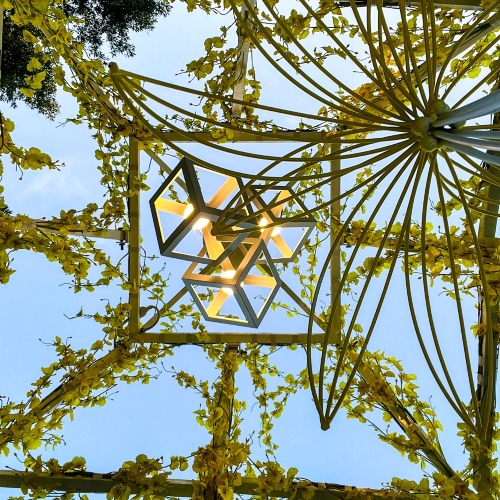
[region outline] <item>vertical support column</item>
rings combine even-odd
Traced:
[[[0,83],[1,81],[1,73],[2,65],[1,65],[3,53],[3,29],[4,9],[2,4],[0,1]]]
[[[206,500],[217,500],[219,497],[218,489],[225,486],[226,474],[225,458],[227,449],[228,439],[231,428],[232,412],[235,389],[235,374],[238,368],[237,361],[237,357],[239,350],[239,344],[228,344],[221,361],[221,374],[220,379],[215,397],[218,398],[218,408],[222,409],[222,414],[214,426],[213,431],[213,440],[212,444],[214,469],[208,472],[209,475],[205,495]]]
[[[248,55],[250,46],[250,42],[247,37],[243,26],[238,27],[238,40],[237,57],[235,71],[235,81],[232,98],[239,100],[243,100],[245,87],[245,80],[248,62]],[[241,16],[248,27],[250,27],[250,21],[249,21],[251,14],[248,9],[247,5],[243,2],[241,9]],[[232,108],[232,113],[239,117],[242,111],[242,105],[233,103]],[[256,0],[253,0],[252,7],[256,8]]]
[[[333,252],[330,265],[330,281],[332,308],[331,314],[334,315],[333,323],[334,327],[333,336],[331,339],[332,343],[337,343],[340,341],[341,321],[341,304],[339,301],[337,309],[333,310],[333,301],[335,297],[339,292],[339,288],[341,275],[341,247],[339,243]],[[330,215],[331,219],[330,230],[331,234],[330,238],[332,245],[335,239],[335,234],[334,230],[335,224],[334,220],[340,220],[340,199],[330,204]],[[330,180],[330,200],[337,198],[340,194],[340,178]],[[330,169],[332,173],[339,172],[341,167],[340,157],[330,161]],[[332,144],[331,149],[332,154],[340,152],[340,144]]]
[[[140,191],[130,197],[128,202],[129,212],[129,261],[128,276],[129,282],[132,286],[129,292],[129,301],[131,308],[129,316],[129,331],[130,335],[134,335],[138,333],[140,328],[140,210],[139,206],[140,200]],[[140,157],[139,144],[132,136],[129,141],[129,189],[133,189],[136,182],[140,175]]]
[[[488,422],[486,433],[482,444],[490,449],[492,445],[492,439],[496,401],[496,381],[498,369],[498,333],[494,330],[499,324],[499,302],[490,307],[490,314],[486,314],[486,309],[483,299],[480,306],[480,323],[490,326],[493,333],[492,339],[486,333],[478,338],[478,363],[477,386],[477,395],[480,406],[481,419],[482,423]],[[487,454],[481,453],[478,458],[478,464],[477,471],[479,476],[473,486],[479,491],[489,491],[491,487],[490,482],[491,470],[487,463],[492,459]],[[497,217],[493,216],[482,215],[479,228],[479,239],[484,241],[484,238],[492,238],[496,237]],[[490,199],[500,200],[500,187],[489,184],[486,195]],[[499,206],[494,203],[486,203],[486,210],[498,214]],[[484,165],[493,174],[500,179],[500,169],[493,165]],[[500,113],[494,113],[493,124],[500,124]],[[489,379],[493,379],[493,387],[489,387]],[[487,404],[487,399],[492,398],[491,405]],[[487,153],[498,155],[494,150]]]

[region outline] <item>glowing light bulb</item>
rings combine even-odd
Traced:
[[[209,219],[201,217],[201,218],[198,219],[193,226],[193,229],[197,230],[206,227],[210,221]]]
[[[234,277],[237,271],[233,270],[222,271],[221,276],[223,278],[227,278],[229,279]],[[225,287],[224,287],[220,289],[228,295],[232,295],[235,293],[234,292],[231,288]]]
[[[269,222],[267,218],[264,217],[260,219],[259,223],[259,227],[263,228],[269,224]],[[280,227],[276,227],[272,230],[271,235],[271,237],[275,237],[276,236],[280,233],[281,229]],[[265,231],[263,230],[265,229],[261,229],[261,232]]]
[[[260,219],[259,223],[259,227],[263,228],[268,225],[269,221],[264,217]],[[264,229],[261,229],[261,231],[262,233]]]
[[[194,210],[193,204],[189,203],[184,210],[183,214],[183,218],[186,219]]]
[[[201,229],[207,226],[210,221],[209,219],[201,217],[194,224],[192,228],[196,230]],[[194,209],[193,204],[189,203],[184,210],[183,215],[184,219],[186,219],[192,213],[193,213]]]

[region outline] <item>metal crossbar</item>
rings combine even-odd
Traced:
[[[91,472],[75,472],[63,474],[42,474],[28,473],[9,470],[0,470],[0,488],[20,488],[24,485],[51,489],[55,491],[102,494],[107,493],[115,486],[123,483],[112,480],[113,473],[102,474]],[[302,492],[308,487],[312,487],[314,491],[314,497],[306,496],[310,500],[333,500],[337,498],[344,498],[348,496],[354,500],[368,496],[375,499],[380,498],[387,498],[387,491],[381,491],[328,483],[301,481],[299,485],[297,481],[286,491],[282,490],[272,491],[268,497],[289,498],[293,495],[298,500],[305,498]],[[169,479],[166,485],[155,491],[155,495],[167,498],[171,497],[191,498],[195,487],[192,480]],[[242,484],[234,487],[234,494],[239,495],[256,495],[260,486],[257,478],[242,478]],[[131,495],[141,492],[137,486],[131,485]],[[395,495],[390,498],[396,500],[402,500],[403,496]]]

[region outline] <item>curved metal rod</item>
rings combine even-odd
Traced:
[[[173,90],[209,99],[214,99],[233,104],[237,104],[275,113],[309,119],[327,123],[353,125],[361,127],[368,127],[367,122],[356,122],[341,120],[337,118],[326,117],[282,108],[278,108],[258,103],[251,103],[228,96],[215,94],[173,84],[125,70],[121,69],[117,69],[112,72],[118,77],[125,77],[132,80],[136,79]],[[387,124],[393,123],[388,121],[385,127],[389,130],[399,130],[400,126],[391,127]],[[342,133],[345,135],[353,132],[334,131],[332,131],[332,137]],[[360,117],[366,120],[367,116],[362,111]],[[233,124],[220,122],[222,126],[230,126]],[[259,131],[252,129],[251,133],[257,135]],[[241,127],[237,127],[233,126],[233,129],[241,131]],[[139,86],[133,85],[142,92],[143,88]],[[201,119],[206,119],[201,115],[195,115]],[[279,132],[276,132],[276,138],[280,137]],[[340,111],[345,111],[345,108],[339,108]],[[183,108],[181,112],[186,112]]]
[[[332,102],[313,94],[311,90],[290,76],[290,73],[283,68],[264,49],[252,29],[244,23],[242,25],[247,35],[272,66],[287,79],[307,94],[332,108]],[[317,82],[304,72],[295,64],[288,57],[279,44],[277,44],[265,28],[259,21],[257,16],[253,16],[253,20],[260,28],[267,41],[287,62],[292,68],[314,87],[318,86]],[[398,116],[380,107],[368,100],[357,94],[350,88],[338,79],[332,76],[332,81],[350,95],[357,98],[366,105],[375,109],[379,108],[379,112],[384,116],[391,116],[396,119],[400,119]],[[332,100],[340,104],[339,111],[346,111],[346,108],[351,110],[356,115],[360,109],[348,103],[323,87],[319,89]],[[234,0],[229,0],[233,9],[235,15],[241,24],[243,20]],[[250,4],[249,0],[243,0],[249,10],[255,12]],[[373,120],[381,120],[380,115],[371,115]]]
[[[439,343],[439,337],[434,319],[430,297],[427,260],[425,251],[427,247],[426,238],[427,208],[432,178],[435,176],[435,169],[431,167],[429,170],[429,174],[424,197],[424,201],[422,210],[421,233],[421,253],[422,281],[424,292],[424,298],[427,316],[432,337],[438,358],[446,380],[456,403],[461,410],[459,416],[463,419],[467,414],[467,409],[463,403],[453,383],[452,378],[448,370],[444,356]],[[423,351],[428,352],[425,346],[425,342],[423,342]],[[430,360],[430,356],[426,356],[426,360]],[[436,155],[432,161],[436,161]],[[477,404],[474,410],[478,410]],[[476,418],[478,414],[476,411]]]
[[[482,90],[485,85],[489,82],[491,83],[497,76],[500,71],[500,67],[496,67],[490,70],[490,72],[482,77],[477,79],[475,85],[466,92],[455,102],[454,107],[458,107],[460,106],[473,95],[477,92]],[[497,38],[494,42],[498,43],[499,39]],[[495,44],[491,44],[492,46]]]
[[[319,64],[316,59],[300,42],[293,34],[289,27],[277,13],[276,13],[267,0],[262,0],[264,4],[282,30],[291,38],[293,42],[317,69],[344,90],[359,98],[359,94],[354,94],[350,88],[338,79],[331,73],[325,69],[323,65]],[[385,89],[383,83],[365,70],[364,73],[370,75],[369,78],[380,87],[381,91]],[[393,100],[393,106],[402,108],[399,111],[405,113],[404,108],[397,99]],[[383,115],[391,114],[382,108]],[[317,84],[317,86],[320,90],[325,91],[325,89]],[[327,90],[326,94],[331,98],[331,95]],[[290,63],[296,70],[297,66]],[[336,97],[340,102],[344,102],[337,97]],[[317,16],[313,16],[317,21]],[[283,56],[285,52],[280,52]],[[304,4],[303,0],[300,2]],[[311,13],[310,9],[307,10]],[[359,108],[356,108],[359,112]]]
[[[320,26],[343,52],[356,66],[360,71],[366,75],[368,79],[372,81],[378,86],[380,90],[384,90],[384,86],[380,84],[380,80],[373,73],[369,72],[363,64],[361,64],[358,58],[352,55],[351,51],[342,42],[335,34],[311,8],[306,0],[300,0],[301,4],[306,8],[309,13]],[[378,106],[374,106],[370,100],[370,106],[382,113],[385,114],[386,110]],[[364,101],[362,101],[366,105]]]
[[[344,238],[344,234],[348,229],[349,225],[354,217],[358,212],[363,204],[373,193],[376,187],[373,183],[367,189],[355,207],[348,216],[331,245],[331,248],[326,258],[325,262],[331,262],[332,253]],[[310,379],[314,381],[314,375],[312,371],[312,361],[311,357],[312,349],[312,336],[308,335],[306,351],[307,355],[308,371]],[[314,383],[310,385],[316,407],[321,418],[323,418],[323,409],[319,402]],[[325,264],[320,272],[318,279],[317,291],[319,289],[329,266]],[[383,180],[389,175],[392,170],[400,164],[398,160],[392,163],[382,177]],[[338,307],[340,298],[340,291],[336,297],[332,297],[332,302],[331,306],[333,311]],[[311,307],[311,311],[316,308],[319,294],[315,292]],[[312,322],[316,315],[312,313],[309,319],[308,332],[312,330]],[[339,290],[341,290],[346,280],[346,273],[344,273],[339,286]],[[327,338],[332,327],[332,323],[330,320],[325,331]],[[361,242],[368,230],[368,224],[363,230],[360,239]],[[327,349],[323,345],[322,366],[324,361]],[[319,386],[320,398],[322,401],[322,382]],[[361,243],[357,242],[355,249],[359,247]],[[327,339],[325,339],[325,344],[327,343]]]
[[[384,148],[382,152],[376,156],[368,159],[356,165],[353,170],[359,170],[369,166],[377,162],[385,159],[389,156],[399,153],[404,148],[416,147],[413,140],[409,140]],[[237,197],[235,196],[222,211],[220,217],[214,225],[214,234],[225,234],[225,232],[230,231],[233,224],[230,222],[234,216],[241,207],[231,209],[231,206],[237,202]],[[340,175],[332,175],[320,184],[323,184],[333,179],[338,178],[345,174],[341,172],[349,173],[346,171],[352,169],[345,169],[339,172]],[[314,190],[314,186],[296,192],[296,197],[308,192]],[[316,207],[301,213],[302,216],[315,213],[320,207]],[[293,179],[299,180],[308,180],[309,176],[297,176]],[[279,182],[266,185],[266,188],[273,189]],[[253,217],[248,217],[242,216],[242,222],[248,222]],[[255,197],[249,197],[244,203],[249,204]],[[249,182],[243,187],[246,189],[250,188],[253,182]],[[262,176],[260,180],[265,181],[269,178]],[[354,190],[360,189],[360,186],[355,186]],[[340,195],[339,199],[345,197],[345,195]],[[257,211],[254,215],[264,212]],[[380,149],[371,151],[377,153]],[[329,201],[326,206],[330,205],[332,201]],[[325,208],[325,204],[321,207]]]
[[[397,78],[397,81],[402,80],[406,86],[402,86],[412,106],[414,117],[418,116],[418,110],[422,111],[426,109],[425,94],[424,97],[424,102],[419,103],[417,90],[419,87],[415,87],[414,83],[412,80],[412,74],[408,66],[405,68],[401,63],[397,48],[393,42],[391,34],[382,11],[382,5],[377,4],[378,11],[379,51],[381,48],[383,54],[382,37],[382,29],[385,36],[384,41],[390,49],[393,57],[393,59],[399,70],[400,78]]]
[[[491,185],[500,186],[500,179],[496,176],[491,174],[488,169],[482,167],[481,165],[484,165],[484,161],[479,164],[477,163],[467,155],[460,152],[456,151],[457,155],[468,164],[471,165],[471,169],[462,163],[458,163],[455,159],[450,158],[454,166],[462,170],[468,174],[472,176],[479,177],[482,182],[486,182]],[[476,198],[479,199],[479,195],[476,196]]]
[[[378,41],[379,49],[374,48],[375,52],[379,54],[378,58],[385,75],[393,81],[395,87],[390,86],[392,92],[386,94],[394,93],[394,88],[396,88],[413,104],[411,116],[415,119],[418,115],[417,108],[421,113],[425,112],[425,106],[418,100],[418,96],[412,81],[411,75],[406,75],[403,67],[400,62],[397,49],[393,42],[388,25],[385,21],[385,17],[382,11],[382,6],[377,1],[376,6],[378,13]],[[384,53],[384,44],[391,50],[392,57],[400,72],[400,77],[397,77],[391,70],[385,60]],[[371,10],[367,14],[367,18],[371,23]],[[405,104],[403,108],[407,115],[409,109]],[[400,101],[399,96],[395,96],[398,104]],[[370,27],[367,32],[371,32]],[[401,85],[403,81],[405,85]]]
[[[421,76],[421,68],[416,58],[413,48],[410,31],[406,17],[406,4],[405,0],[398,0],[399,11],[402,25],[403,43],[403,47],[406,58],[407,71],[409,75],[413,75],[415,83],[419,90],[424,107],[426,107],[428,103],[428,97],[425,91],[423,82]]]
[[[442,173],[440,173],[440,176],[443,181],[443,189],[454,199],[462,204],[462,201],[458,194],[451,189],[453,188],[458,189],[454,182],[449,179]],[[464,196],[480,201],[484,204],[489,203],[500,205],[500,200],[498,199],[487,198],[483,196],[477,195],[465,189],[463,189]],[[500,216],[498,212],[492,212],[487,210],[480,207],[474,206],[474,211],[479,213],[485,215],[498,218]]]
[[[380,54],[380,52],[374,45],[371,40],[371,5],[368,5],[366,11],[366,27],[357,9],[353,9],[353,13],[362,34],[369,49],[370,57],[374,70],[375,76],[380,72],[376,65],[376,62],[382,69],[387,80],[392,80],[392,85],[388,82],[381,80],[376,80],[379,86],[396,110],[409,121],[411,119],[409,115],[410,109],[400,102],[394,91],[393,85],[404,95],[411,101],[418,102],[408,92],[406,88],[402,85],[398,78],[390,71],[385,62],[384,53]],[[367,3],[371,4],[371,1]]]
[[[450,230],[447,212],[443,209],[442,217],[445,230],[445,234],[450,262],[450,268],[454,291],[456,299],[456,304],[460,328],[461,337],[465,360],[466,364],[467,376],[471,393],[471,397],[475,411],[479,413],[479,405],[475,388],[475,379],[472,372],[471,364],[462,308],[460,297],[461,296],[458,281],[457,271],[455,265],[453,246],[451,241]],[[436,159],[432,168],[437,187],[439,200],[444,208],[445,202],[441,181],[437,167]],[[480,249],[476,246],[476,251],[480,254]],[[461,202],[467,204],[465,199]],[[451,165],[452,174],[453,176],[453,168]]]
[[[427,72],[427,84],[429,91],[429,101],[433,101],[435,98],[438,91],[434,86],[436,70],[436,58],[437,50],[436,50],[434,4],[433,0],[428,0],[421,3],[423,28],[424,35],[425,59],[428,66],[430,63],[431,70]],[[430,39],[433,43],[431,48]],[[429,16],[431,25],[429,27]],[[427,7],[427,1],[429,5]]]
[[[468,413],[456,392],[452,396],[443,384],[442,378],[437,372],[431,359],[421,332],[419,325],[418,316],[414,307],[414,302],[411,289],[410,277],[410,273],[405,273],[406,292],[407,294],[410,313],[419,345],[429,368],[438,386],[448,402],[462,420],[477,433],[477,429],[473,421],[468,417]],[[426,271],[427,273],[425,254],[425,231],[427,207],[427,202],[429,198],[432,173],[430,169],[424,191],[423,201],[421,227],[421,261],[424,286],[424,296],[429,297],[425,292],[426,282]],[[408,257],[410,254],[408,245],[410,240],[409,228],[406,233],[406,237],[404,259],[407,268],[409,268]],[[429,317],[431,333],[436,333],[433,327],[432,310]]]
[[[385,301],[386,296],[397,261],[396,256],[391,261],[380,297],[363,344],[357,359],[346,382],[346,385],[332,411],[333,398],[334,394],[333,385],[328,398],[326,409],[326,418],[331,422],[340,408],[344,398],[362,360],[363,354],[368,345],[369,341],[374,330],[382,307]],[[418,182],[412,182],[414,176],[418,179],[419,175],[418,166],[414,165],[391,217],[374,258],[373,264],[367,276],[349,326],[348,332],[352,332],[358,315],[361,310],[363,300],[370,287],[370,282],[373,277],[375,270],[375,265],[379,260],[382,253],[385,249],[385,245],[391,233],[391,228],[397,217],[404,200],[407,196],[409,188],[413,197],[417,191]],[[401,239],[397,240],[395,254],[397,255],[401,246]],[[407,214],[404,220],[404,224],[408,224],[410,220]],[[410,157],[408,164],[412,161]]]
[[[346,220],[332,245],[323,267],[318,277],[318,282],[311,306],[311,310],[314,314],[319,298],[319,291],[324,280],[331,259],[331,255],[347,230],[351,221],[366,200],[372,193],[376,187],[372,185],[361,198]],[[328,336],[326,336],[322,351],[318,388],[318,393],[314,386],[314,376],[311,380],[311,387],[313,398],[318,410],[321,406],[320,415],[324,423],[326,416],[320,403],[323,399],[323,385],[325,365],[325,358],[328,346]],[[333,392],[341,372],[344,355],[353,329],[353,321],[344,337],[343,347],[340,354],[332,385]],[[353,251],[353,255],[355,256],[360,248],[364,237],[367,233],[373,220],[385,201],[385,196],[378,203],[368,220]],[[337,295],[332,301],[332,312],[338,307],[341,291],[345,284],[348,272],[354,261],[353,257],[351,257],[342,276]],[[395,171],[395,176],[386,190],[387,194],[399,180],[404,173],[404,169],[395,170],[402,164],[401,158],[399,157],[391,163],[391,169]],[[310,318],[308,326],[308,340],[307,347],[308,373],[313,376],[311,348],[312,344],[312,323]],[[408,166],[413,158],[417,153],[417,146],[402,154],[408,158],[403,165]],[[333,314],[331,314],[326,330],[327,334],[332,328]],[[378,250],[379,256],[383,249],[383,242]],[[355,373],[355,369],[349,378],[351,382]],[[388,237],[388,232],[386,231],[384,242]],[[372,268],[369,275],[374,275]]]
[[[446,70],[451,63],[452,59],[461,52],[461,47],[467,44],[468,40],[475,30],[480,27],[482,22],[494,11],[495,7],[493,4],[491,6],[483,10],[479,16],[475,20],[452,45],[451,49],[441,67],[435,83],[435,92],[438,92]],[[446,90],[445,93],[442,97],[444,99],[447,95]]]
[[[492,423],[494,417],[492,410],[494,406],[495,396],[494,370],[489,370],[488,375],[487,388],[485,396],[481,401],[481,408],[484,404],[483,421],[477,420],[482,423],[481,435],[481,439],[485,442],[487,438],[488,430]],[[492,312],[491,301],[488,288],[488,281],[481,252],[477,252],[478,265],[477,264],[481,281],[483,285],[482,290],[486,317],[492,317]],[[494,366],[495,360],[495,346],[493,330],[491,322],[487,322],[485,336],[488,347],[488,362],[489,366]],[[474,219],[466,202],[463,206],[470,233],[472,236],[475,248],[480,249],[480,247],[477,233],[474,227]],[[461,196],[465,199],[458,177],[453,169],[451,171]]]

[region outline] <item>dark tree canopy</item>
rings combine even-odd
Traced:
[[[75,25],[74,30],[77,39],[85,44],[87,49],[95,56],[103,59],[106,55],[100,50],[104,41],[108,42],[110,51],[113,56],[120,53],[130,56],[134,55],[134,47],[130,42],[129,31],[139,32],[152,29],[159,17],[167,15],[170,9],[170,5],[162,0],[70,0],[64,4],[65,14],[85,21],[84,23]]]
[[[162,0],[70,0],[64,4],[65,14],[80,22],[72,24],[76,39],[85,45],[85,49],[93,56],[104,60],[108,51],[113,57],[117,54],[134,55],[134,47],[130,40],[130,31],[138,32],[152,29],[159,17],[166,16],[172,7]],[[35,91],[33,97],[27,97],[19,90],[27,85],[25,79],[32,74],[27,67],[31,59],[36,56],[33,44],[25,40],[22,32],[28,28],[16,26],[10,19],[11,11],[5,9],[4,18],[2,69],[0,87],[0,100],[6,102],[15,107],[18,101],[24,101],[27,105],[50,118],[54,118],[59,108],[56,98],[56,88],[50,60],[42,63],[40,70],[47,72],[42,88]],[[36,28],[27,29],[37,36]]]
[[[56,99],[56,88],[50,60],[42,63],[40,70],[47,72],[41,88],[37,90],[31,98],[21,93],[20,89],[26,86],[25,78],[32,74],[27,67],[32,58],[36,57],[33,44],[25,40],[23,36],[23,30],[31,31],[34,35],[38,35],[38,29],[28,26],[19,27],[10,20],[10,12],[6,11],[4,16],[3,47],[1,70],[0,100],[7,102],[15,107],[18,100],[24,101],[30,107],[49,117],[54,118],[59,109]]]

